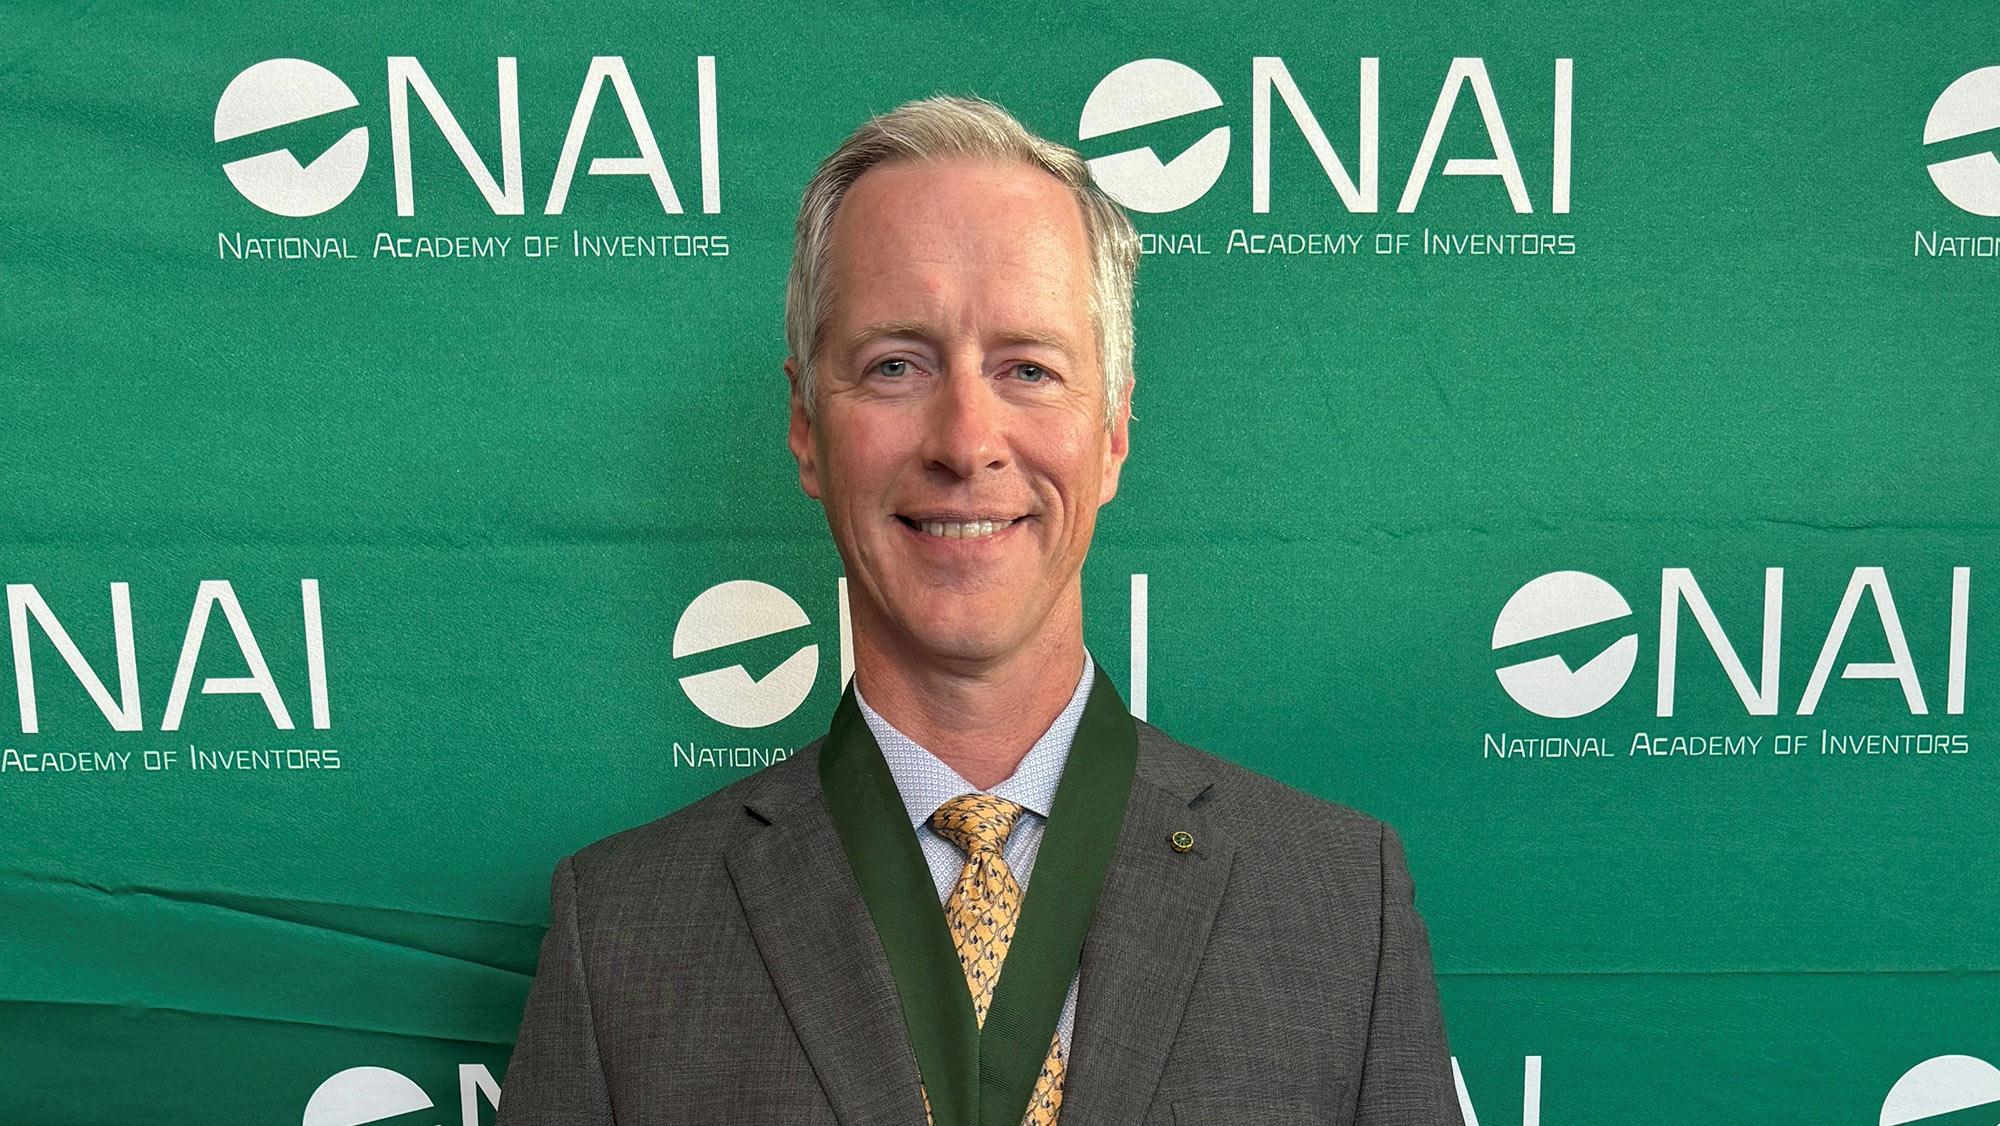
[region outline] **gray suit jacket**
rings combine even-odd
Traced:
[[[1196,751],[1139,722],[1138,761],[1127,813],[1082,955],[1077,1014],[1061,1112],[1061,1124],[1323,1123],[1359,1126],[1461,1126],[1426,938],[1398,839],[1384,824]],[[825,804],[813,746],[666,818],[603,840],[560,862],[552,879],[552,920],[500,1102],[498,1126],[597,1126],[663,1123],[925,1123],[918,1073],[888,965]],[[1186,830],[1196,842],[1184,855],[1169,847],[1170,834]]]

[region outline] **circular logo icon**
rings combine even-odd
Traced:
[[[314,1091],[303,1113],[302,1126],[357,1126],[432,1107],[432,1101],[420,1087],[402,1074],[382,1067],[363,1066],[344,1070],[328,1078]]]
[[[1609,702],[1624,686],[1634,667],[1638,646],[1637,633],[1625,635],[1574,671],[1558,654],[1499,668],[1496,674],[1507,694],[1528,711],[1550,718],[1571,718],[1592,712]],[[1633,611],[1620,593],[1601,578],[1579,571],[1559,571],[1537,577],[1518,590],[1504,605],[1493,629],[1492,649],[1500,649],[1629,616]]]
[[[790,596],[772,585],[748,580],[733,580],[709,588],[691,602],[676,625],[671,654],[677,659],[807,626],[811,620]],[[679,684],[691,702],[709,717],[732,727],[751,728],[767,726],[788,717],[807,698],[816,678],[819,652],[816,644],[805,645],[761,679],[753,679],[741,663],[679,678]]]
[[[237,75],[224,90],[216,108],[213,139],[218,143],[355,107],[358,102],[345,83],[329,70],[302,59],[284,58],[259,62]],[[366,167],[369,150],[368,129],[364,126],[354,128],[304,167],[287,147],[226,163],[222,169],[242,196],[263,210],[294,218],[324,213],[347,198],[357,186]]]
[[[1952,82],[1936,100],[1926,121],[1923,139],[1926,146],[2000,128],[2000,65],[1971,71]],[[1934,184],[1947,200],[1964,211],[1983,216],[2000,216],[2000,161],[1991,150],[1929,164],[1927,169]]]
[[[1117,68],[1100,81],[1086,100],[1079,123],[1079,140],[1084,141],[1220,107],[1223,101],[1212,85],[1194,69],[1172,60],[1153,58],[1134,61]],[[1220,125],[1170,161],[1163,164],[1150,145],[1093,159],[1088,162],[1094,180],[1106,193],[1131,210],[1149,213],[1170,212],[1190,205],[1211,189],[1226,166],[1230,145],[1230,128]]]
[[[1964,1055],[1945,1055],[1926,1060],[1912,1068],[1897,1081],[1887,1096],[1880,1112],[1879,1126],[1895,1126],[2000,1102],[2000,1070],[1984,1060]]]

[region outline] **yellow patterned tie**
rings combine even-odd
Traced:
[[[1019,914],[1023,894],[1003,856],[1004,844],[1025,810],[1020,805],[1002,798],[977,793],[963,795],[946,802],[931,816],[932,829],[967,853],[967,860],[945,905],[946,920],[963,968],[978,1023],[982,1028]],[[1065,1064],[1058,1032],[1053,1038],[1023,1121],[1024,1126],[1053,1126],[1057,1122]]]

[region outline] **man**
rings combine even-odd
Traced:
[[[614,1122],[1048,1124],[1229,1122],[1459,1124],[1426,940],[1397,838],[1383,825],[1193,750],[1132,719],[1083,646],[1080,574],[1099,507],[1113,498],[1128,448],[1134,231],[1073,152],[1036,138],[988,102],[931,98],[869,121],[823,164],[802,202],[787,305],[792,450],[805,492],[821,501],[849,579],[856,674],[824,740],[665,819],[594,844],[557,866],[549,933],[498,1113],[502,1126]]]

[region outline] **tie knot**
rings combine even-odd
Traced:
[[[931,825],[937,833],[970,855],[981,849],[999,852],[1024,811],[1024,807],[1006,799],[990,795],[973,793],[959,796],[946,802],[932,815]]]

